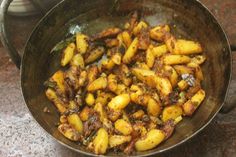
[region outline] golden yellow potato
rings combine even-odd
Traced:
[[[114,125],[116,130],[117,130],[124,135],[130,135],[132,133],[133,129],[131,125],[131,124],[126,121],[122,119],[118,119],[115,123]]]
[[[117,135],[113,135],[109,137],[109,147],[112,148],[118,146],[127,142],[130,142],[131,140],[131,136],[127,136]]]
[[[94,105],[95,101],[94,95],[91,93],[87,93],[85,100],[86,104],[90,106]]]
[[[74,113],[69,115],[68,115],[67,119],[70,125],[74,128],[80,133],[84,132],[83,131],[83,124],[79,116],[77,115],[79,114]]]
[[[93,146],[93,150],[95,154],[105,154],[108,147],[108,141],[109,143],[108,138],[109,138],[108,135],[107,131],[103,128],[100,128],[97,133],[95,138],[92,143],[93,144],[92,148]]]
[[[120,65],[121,63],[121,59],[122,57],[120,53],[115,53],[111,58],[111,59],[116,65]]]
[[[159,116],[161,112],[161,107],[160,103],[155,101],[155,100],[151,98],[152,99],[149,99],[147,107],[147,111],[149,115],[154,116]]]
[[[108,104],[108,107],[114,110],[121,110],[126,107],[129,103],[130,102],[130,98],[129,94],[122,94],[120,95],[119,95],[113,98],[112,99]]]
[[[172,106],[168,106],[163,109],[162,117],[162,121],[165,122],[170,119],[176,120],[175,119],[183,114],[182,108],[180,106],[176,105],[170,105]]]
[[[112,59],[104,59],[106,60],[102,60],[101,65],[102,63],[102,69],[105,69],[110,70],[116,65]]]
[[[150,45],[146,53],[146,63],[149,68],[152,68],[154,64],[155,60],[155,56],[153,54],[153,49],[152,51],[153,47],[154,46]]]
[[[58,131],[62,134],[67,138],[73,141],[78,141],[80,138],[80,136],[78,132],[68,124],[64,123],[65,124],[60,124],[58,127]]]
[[[203,73],[200,66],[196,66],[195,71],[195,76],[197,80],[202,81],[204,78]]]
[[[136,111],[136,112],[132,114],[132,117],[135,119],[141,119],[144,115],[145,114],[143,110],[140,110]]]
[[[135,26],[133,30],[133,33],[136,37],[140,32],[141,30],[148,27],[148,26],[144,21],[140,21],[137,25],[138,26]]]
[[[173,66],[175,70],[176,70],[179,75],[186,74],[193,74],[194,72],[194,68],[188,67],[189,66],[180,65],[177,65]]]
[[[108,89],[113,92],[115,92],[117,90],[118,86],[117,80],[118,80],[117,76],[113,74],[110,74],[108,77]]]
[[[86,106],[85,106],[80,113],[79,116],[82,121],[87,121],[90,115],[89,116],[90,112],[90,108]]]
[[[96,80],[97,76],[98,78],[99,70],[97,66],[91,66],[88,70],[87,74],[88,80],[88,84],[89,84],[95,80]]]
[[[187,55],[194,54],[202,53],[203,50],[202,49],[201,45],[197,42],[186,40],[178,39],[176,43],[177,48],[178,46],[179,52],[177,54]]]
[[[168,78],[157,76],[156,78],[155,76],[155,81],[157,85],[156,87],[160,92],[162,95],[163,96],[168,96],[172,91],[172,86]]]
[[[167,46],[165,45],[161,45],[159,46],[153,47],[151,51],[152,51],[152,53],[155,57],[159,57],[162,56],[162,55],[167,53],[168,51]]]
[[[103,55],[105,51],[104,47],[100,47],[102,46],[98,47],[90,52],[90,55],[86,58],[84,60],[85,64],[89,64],[92,63],[97,60],[101,58]]]
[[[88,36],[85,35],[80,33],[77,33],[76,36],[76,41],[77,51],[82,54],[83,54],[87,51],[88,47]]]
[[[188,83],[184,80],[180,80],[182,81],[178,82],[178,86],[181,91],[185,90],[189,87]]]
[[[138,38],[135,38],[130,45],[124,55],[122,61],[125,63],[130,63],[133,57],[136,53],[138,48]]]
[[[94,91],[102,89],[105,89],[107,86],[107,78],[105,77],[99,77],[99,78],[90,83],[87,87],[87,91]]]
[[[54,82],[56,82],[57,86],[60,91],[60,92],[65,93],[65,88],[64,79],[64,75],[63,71],[60,70],[55,73],[54,74],[51,78],[50,80]]]
[[[79,65],[79,67],[84,68],[85,66],[84,60],[81,54],[77,54],[75,55],[74,55],[70,63],[72,67],[73,66],[74,66],[78,67]]]
[[[172,87],[175,87],[178,81],[178,75],[176,71],[172,66],[166,65],[162,68],[164,68],[164,70],[168,75],[168,77],[171,83]]]
[[[123,42],[127,48],[129,47],[132,42],[132,39],[130,35],[127,31],[125,31],[121,34]]]
[[[191,61],[188,65],[189,67],[189,64],[194,63],[198,65],[199,65],[203,64],[206,59],[206,56],[202,55],[198,55],[196,56],[192,58],[191,57]]]
[[[70,43],[66,48],[63,53],[62,55],[61,64],[63,66],[65,66],[70,62],[74,55],[75,48],[75,44],[74,43]]]
[[[135,149],[138,151],[146,151],[154,148],[158,145],[165,139],[165,135],[163,131],[157,129],[153,129],[151,130],[142,138],[138,140],[135,144]]]
[[[162,57],[164,64],[169,65],[184,64],[189,63],[191,60],[191,58],[185,55],[166,55]]]
[[[149,33],[151,38],[158,41],[164,41],[165,36],[167,32],[170,32],[170,27],[168,25],[164,25],[162,26],[157,26],[152,29],[151,29]]]
[[[94,110],[98,112],[100,117],[100,121],[102,122],[106,121],[104,120],[107,119],[107,114],[102,104],[100,103],[96,103],[94,107]]]

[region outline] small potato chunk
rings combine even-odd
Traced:
[[[204,100],[205,96],[205,91],[201,89],[193,96],[193,97],[184,104],[183,105],[184,114],[187,116],[191,116],[201,103]]]
[[[83,131],[83,124],[79,116],[77,115],[79,114],[74,113],[72,114],[70,114],[67,118],[68,121],[70,125],[74,128],[80,133],[84,132]]]
[[[95,101],[94,95],[92,93],[88,93],[86,96],[85,101],[87,105],[92,106],[94,105]]]
[[[105,59],[107,60],[102,60],[101,65],[102,63],[102,69],[111,70],[112,70],[115,65],[116,65],[113,61],[112,59]]]
[[[175,120],[175,119],[183,114],[182,108],[180,106],[176,105],[170,105],[172,106],[165,107],[162,114],[162,121],[165,122],[171,119]]]
[[[147,111],[149,115],[154,116],[155,116],[155,117],[160,115],[161,111],[161,107],[160,103],[157,102],[153,99],[149,99],[147,107]]]
[[[108,77],[108,89],[113,92],[115,92],[117,90],[118,86],[117,80],[118,80],[117,76],[113,74],[110,74]]]
[[[168,32],[170,32],[170,27],[167,25],[162,25],[164,26],[160,26],[154,27],[154,28],[150,30],[150,37],[155,40],[160,41],[164,41],[165,34]]]
[[[201,45],[197,42],[185,40],[179,39],[178,41],[177,39],[176,46],[177,46],[179,50],[177,54],[187,55],[194,54],[202,53],[203,50],[202,49]]]
[[[53,89],[49,88],[46,90],[46,95],[49,100],[52,101],[57,108],[60,113],[64,113],[66,110],[66,108],[63,104],[61,100],[60,102],[60,100],[56,94],[56,93]]]
[[[79,115],[81,120],[83,121],[87,121],[90,115],[89,116],[90,112],[90,108],[86,106],[85,106],[82,111],[81,111]]]
[[[75,49],[75,44],[74,43],[70,43],[66,48],[63,53],[62,56],[61,62],[61,66],[65,66],[70,62],[73,57]]]
[[[107,105],[107,104],[114,96],[114,95],[110,93],[105,93],[104,92],[97,94],[97,97],[95,101],[96,105],[97,103],[101,103],[103,106]]]
[[[167,45],[159,45],[161,46],[153,47],[152,52],[155,57],[159,57],[162,56],[162,55],[167,53],[168,51],[167,47],[165,46]]]
[[[136,111],[136,112],[132,114],[132,117],[135,119],[141,119],[145,113],[144,112],[143,110],[140,110]]]
[[[138,151],[144,151],[149,150],[154,148],[158,145],[165,139],[165,135],[163,131],[156,129],[151,129],[147,134],[147,135],[140,139],[135,143],[135,149]]]
[[[197,80],[202,81],[204,78],[203,73],[200,66],[196,66],[195,71],[195,76]]]
[[[103,122],[107,120],[107,114],[102,104],[101,103],[97,103],[94,107],[94,110],[98,112],[100,116],[100,121]]]
[[[178,75],[175,69],[171,66],[166,65],[164,66],[164,70],[168,75],[168,77],[171,83],[172,87],[175,87],[178,81]]]
[[[101,58],[103,55],[105,51],[104,47],[101,47],[101,46],[91,51],[89,56],[84,60],[86,64],[88,64],[92,63],[97,60]]]
[[[119,44],[119,40],[117,39],[107,39],[105,40],[106,46],[111,48],[112,47],[118,46]]]
[[[135,38],[130,45],[124,55],[122,61],[127,64],[130,63],[133,57],[136,53],[138,48],[138,38]]]
[[[94,65],[95,66],[90,67],[88,70],[88,84],[90,84],[92,82],[98,77],[99,71],[98,67]]]
[[[60,70],[55,73],[54,74],[51,78],[50,80],[54,82],[56,82],[57,86],[60,91],[60,92],[65,93],[65,88],[64,79],[64,75],[63,71]]]
[[[101,89],[105,89],[107,86],[107,78],[105,77],[99,77],[99,78],[90,83],[87,87],[87,91],[91,92],[92,91],[100,90]]]
[[[71,66],[76,66],[77,67],[78,66],[82,68],[84,68],[85,67],[84,60],[81,54],[78,54],[74,55],[74,56],[71,61],[71,63],[70,61]]]
[[[187,82],[184,80],[180,80],[182,81],[178,82],[178,86],[181,91],[182,91],[186,90],[189,86]]]
[[[105,38],[117,36],[121,31],[121,29],[119,28],[114,27],[112,28],[108,28],[97,34],[91,39],[93,40],[104,39]]]
[[[131,136],[127,136],[117,135],[113,135],[109,137],[109,147],[112,148],[118,146],[127,142],[130,142],[131,140]]]
[[[172,86],[170,82],[167,78],[163,77],[159,77],[158,75],[155,80],[157,85],[156,87],[160,92],[162,95],[163,96],[168,96],[172,91]]]
[[[153,49],[152,51],[153,47],[154,46],[150,45],[146,53],[146,63],[149,68],[152,68],[154,64],[155,60],[155,56],[153,54]]]
[[[58,127],[59,132],[64,135],[64,136],[70,140],[74,141],[78,141],[80,138],[80,136],[78,132],[68,124],[64,123],[66,124],[60,124]]]
[[[127,31],[123,31],[125,32],[121,33],[122,38],[123,42],[127,48],[129,47],[132,42],[132,39],[130,35]]]
[[[187,56],[183,55],[166,55],[162,57],[164,64],[169,65],[184,64],[189,63],[191,60],[191,58]]]
[[[77,33],[76,36],[76,41],[77,51],[82,54],[83,54],[87,51],[88,47],[88,36],[85,35],[81,33]]]
[[[177,72],[179,75],[188,74],[193,74],[194,73],[194,69],[193,68],[182,65],[175,65],[174,68]]]
[[[194,57],[190,60],[192,61],[187,65],[189,66],[189,64],[193,63],[198,64],[196,65],[200,65],[203,64],[206,59],[206,57],[202,55],[198,55]],[[191,67],[191,66],[190,65],[190,67]]]
[[[131,125],[131,124],[126,121],[122,119],[118,119],[115,123],[114,126],[115,124],[115,129],[122,133],[124,135],[130,135],[132,133],[133,129]]]
[[[130,98],[129,94],[122,94],[120,95],[119,95],[113,98],[112,99],[108,104],[108,107],[114,110],[121,110],[125,108],[129,103],[130,102]]]
[[[111,58],[111,59],[116,65],[120,65],[121,63],[121,59],[122,57],[120,53],[118,53],[114,54]]]
[[[138,26],[135,26],[133,30],[133,33],[136,37],[140,32],[141,30],[148,27],[148,26],[144,21],[140,21],[137,25]]]
[[[103,128],[100,128],[98,131],[96,136],[92,143],[93,150],[95,154],[105,154],[108,147],[108,135],[107,131]]]

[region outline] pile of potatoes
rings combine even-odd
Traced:
[[[56,107],[60,114],[60,122],[58,129],[65,137],[73,141],[78,141],[96,154],[105,154],[108,150],[113,151],[120,151],[129,154],[135,151],[144,151],[152,149],[170,137],[173,132],[175,125],[181,121],[183,116],[191,116],[205,98],[205,93],[201,86],[204,77],[200,66],[207,58],[202,54],[203,50],[201,46],[198,42],[181,39],[177,39],[171,34],[170,27],[166,25],[151,27],[145,22],[138,19],[137,13],[134,13],[129,21],[125,24],[123,29],[115,27],[106,29],[101,32],[90,37],[81,33],[76,33],[76,41],[67,45],[62,54],[61,65],[65,70],[59,70],[52,75],[47,82],[46,96]]]

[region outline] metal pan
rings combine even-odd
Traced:
[[[152,25],[161,24],[170,24],[173,32],[176,37],[198,40],[203,46],[207,57],[207,61],[202,68],[205,75],[205,79],[203,86],[207,93],[206,98],[203,103],[192,118],[187,118],[178,125],[173,136],[158,147],[152,150],[144,152],[137,152],[132,156],[145,156],[157,154],[171,149],[186,141],[195,135],[210,123],[210,122],[220,110],[225,103],[223,111],[228,112],[233,106],[234,98],[225,101],[231,77],[232,60],[229,42],[226,35],[218,22],[206,7],[198,1],[192,0],[102,0],[65,0],[61,2],[48,12],[35,28],[26,44],[22,60],[7,37],[6,16],[7,8],[12,0],[3,0],[1,7],[0,26],[2,43],[6,46],[13,61],[21,70],[21,80],[22,92],[27,106],[32,115],[44,130],[59,142],[69,148],[83,154],[96,156],[81,146],[63,137],[58,131],[55,125],[58,121],[59,117],[55,108],[45,97],[43,82],[60,67],[59,63],[60,53],[49,53],[55,44],[68,36],[68,31],[73,25],[78,25],[81,30],[88,34],[92,34],[110,26],[118,26],[128,19],[131,12],[137,10],[141,13],[141,17]],[[45,114],[42,109],[46,106],[51,110],[51,114]],[[123,155],[110,152],[106,155],[113,156]]]

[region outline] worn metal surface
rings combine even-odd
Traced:
[[[9,58],[3,53],[4,51],[2,47],[0,50],[0,64],[1,62],[0,71],[1,76],[0,79],[0,86],[1,90],[0,95],[1,100],[0,113],[0,125],[4,127],[0,131],[0,136],[2,136],[0,143],[0,156],[66,156],[76,156],[76,154],[54,142],[42,132],[42,131],[35,123],[29,115],[24,104],[20,93],[19,78],[19,73],[12,63],[8,62]],[[235,133],[236,129],[236,121],[234,117],[236,116],[236,112],[234,109],[230,114],[224,115],[219,114],[213,122],[201,133],[185,144],[168,153],[161,155],[164,156],[215,156],[235,156],[236,152],[236,137]],[[22,29],[18,28],[13,29],[15,37],[14,40],[17,46],[22,46],[23,35],[27,34],[20,31],[25,29],[20,21],[18,26],[23,28]],[[225,19],[222,17],[222,22],[230,20],[232,25],[235,25],[235,15],[232,10],[232,19]],[[210,5],[208,7],[223,8],[219,6],[211,6],[211,2],[207,1]],[[220,2],[216,5],[224,5],[224,2]],[[29,30],[32,25],[25,25]],[[229,38],[234,42],[235,36]],[[228,30],[226,31],[234,33],[233,26],[232,31]],[[231,5],[235,5],[235,2],[231,1]],[[220,15],[216,13],[217,17],[220,19]],[[233,79],[236,76],[234,71]],[[18,32],[23,33],[18,36]]]

